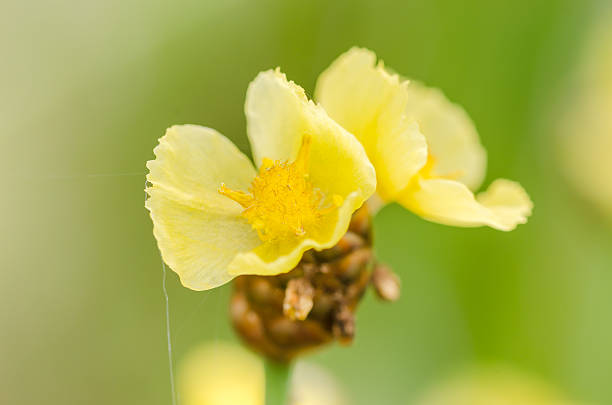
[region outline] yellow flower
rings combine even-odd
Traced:
[[[150,211],[154,226],[154,233],[164,260],[180,277],[184,285],[195,290],[205,290],[221,285],[241,274],[273,275],[289,271],[297,265],[304,251],[313,248],[318,250],[332,247],[346,233],[352,213],[375,191],[375,172],[363,148],[354,137],[328,117],[324,110],[308,100],[302,88],[291,82],[278,69],[260,73],[248,88],[245,107],[248,134],[258,172],[249,160],[226,138],[212,129],[190,124],[170,127],[154,150],[156,158],[146,164],[149,170],[146,207]]]
[[[417,401],[417,405],[577,405],[576,403],[568,401],[553,389],[540,381],[513,371],[499,368],[483,368],[459,375],[430,390],[421,400]]]
[[[182,361],[177,374],[177,389],[181,405],[264,405],[265,389],[265,378],[263,362],[255,355],[238,346],[225,343],[202,344],[188,354],[186,358]]]
[[[612,170],[612,160],[610,156],[612,147],[612,9],[602,14],[588,36],[586,45],[579,60],[578,68],[572,81],[573,87],[565,98],[562,113],[554,115],[562,117],[556,123],[560,137],[561,160],[565,174],[577,191],[594,205],[605,215],[612,219],[612,182],[609,177]]]
[[[365,49],[353,48],[338,58],[318,79],[315,96],[331,117],[359,139],[376,169],[378,185],[377,192],[384,201],[396,201],[426,219],[443,224],[459,226],[486,226],[505,231],[514,229],[517,224],[525,223],[532,210],[532,204],[527,194],[518,183],[502,179],[494,181],[487,191],[474,196],[472,191],[480,186],[485,174],[486,154],[480,143],[475,127],[463,109],[447,100],[440,91],[403,80],[387,71],[381,61],[376,65],[376,54]]]
[[[177,386],[181,405],[265,405],[265,375],[262,359],[238,346],[226,343],[206,343],[191,351],[180,365],[177,377]],[[291,375],[289,398],[290,405],[344,405],[345,401],[342,391],[331,375],[321,368],[309,363],[298,362]]]

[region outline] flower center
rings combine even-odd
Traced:
[[[264,158],[258,174],[253,181],[248,193],[229,189],[222,183],[217,192],[237,202],[245,208],[242,214],[258,233],[260,238],[264,241],[276,240],[294,236],[304,236],[317,222],[324,215],[342,204],[342,197],[338,195],[333,195],[331,204],[326,204],[326,197],[322,191],[314,187],[308,178],[308,168],[310,149],[310,136],[304,136],[301,148],[295,161],[291,163]]]

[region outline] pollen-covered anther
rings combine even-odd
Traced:
[[[241,191],[231,190],[224,184],[218,189],[219,193],[237,202],[245,208],[243,215],[257,232],[263,241],[267,241],[291,237],[303,237],[321,217],[327,214],[342,204],[342,196],[334,195],[328,200],[322,191],[314,187],[308,177],[308,170],[311,141],[311,137],[305,134],[296,160],[291,163],[265,158],[262,162],[259,172],[252,183],[248,193]]]

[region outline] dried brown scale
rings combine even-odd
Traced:
[[[377,294],[380,298],[389,301],[395,301],[399,299],[400,293],[400,281],[397,275],[392,272],[387,266],[381,264],[377,264],[374,269],[372,275],[372,283]]]
[[[307,251],[296,268],[288,273],[275,276],[242,276],[235,279],[231,307],[231,315],[234,327],[243,340],[253,349],[277,361],[286,362],[303,352],[336,340],[343,344],[351,343],[355,333],[355,311],[370,281],[373,256],[371,245],[371,217],[365,205],[354,214],[348,231],[335,247],[319,252]]]
[[[310,281],[305,276],[300,278],[293,279],[288,282],[283,303],[283,312],[285,316],[292,320],[304,320],[310,312],[313,306],[314,288]]]

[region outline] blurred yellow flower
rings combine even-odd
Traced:
[[[332,375],[324,369],[312,363],[306,362],[298,362],[294,368],[291,377],[291,383],[289,397],[289,405],[347,405],[346,395],[338,383]]]
[[[207,343],[190,352],[181,364],[177,377],[180,405],[265,405],[265,376],[263,362],[257,356],[238,346],[226,343]],[[298,362],[294,369],[290,382],[289,405],[345,405],[345,400],[342,391],[331,375],[321,368],[309,363]]]
[[[359,139],[376,169],[378,185],[377,192],[384,201],[396,201],[426,219],[443,224],[468,227],[486,225],[496,229],[507,231],[526,221],[532,210],[532,204],[527,194],[518,183],[502,179],[494,181],[487,191],[474,196],[472,191],[479,187],[484,177],[486,166],[486,154],[480,143],[475,127],[463,109],[447,100],[439,90],[403,80],[397,75],[389,73],[380,62],[376,65],[376,55],[368,49],[353,48],[338,58],[318,79],[315,96],[331,117]]]
[[[590,34],[576,73],[573,89],[566,98],[565,113],[554,115],[561,117],[559,131],[561,138],[561,160],[567,177],[572,183],[575,189],[600,209],[605,214],[612,218],[612,182],[609,177],[612,172],[612,160],[609,156],[612,152],[612,12],[601,14],[600,19]]]
[[[420,405],[577,405],[576,403],[568,401],[550,387],[537,380],[506,369],[481,369],[460,375],[440,385],[435,387],[415,404]]]
[[[238,346],[225,343],[212,343],[203,345],[190,352],[179,367],[177,375],[177,389],[181,405],[264,405],[265,391],[265,376],[263,363],[257,356]]]
[[[374,193],[376,185],[375,172],[363,148],[354,137],[330,118],[323,109],[308,100],[302,88],[291,82],[277,69],[260,73],[248,88],[245,107],[248,135],[259,172],[255,170],[251,162],[226,138],[213,129],[192,125],[182,125],[169,128],[154,151],[156,158],[146,164],[149,170],[146,207],[150,212],[158,245],[164,260],[180,277],[185,286],[195,290],[205,290],[221,285],[241,274],[273,275],[289,271],[299,262],[304,251],[313,248],[318,250],[333,247],[346,231],[353,212]]]

